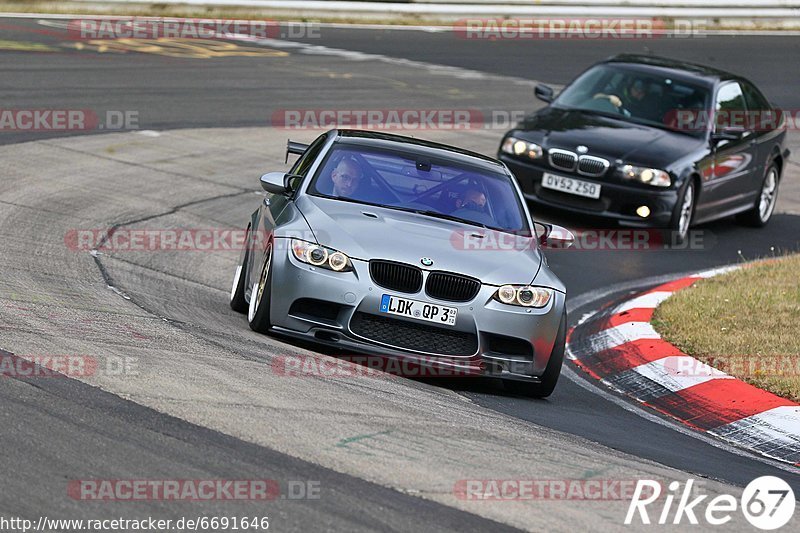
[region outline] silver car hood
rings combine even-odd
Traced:
[[[352,258],[361,260],[384,259],[406,263],[423,268],[460,273],[480,279],[483,283],[495,285],[531,283],[539,270],[542,258],[534,239],[486,231],[476,226],[375,206],[305,195],[298,199],[296,204],[305,217],[320,244],[344,252]],[[504,249],[498,249],[496,235],[504,235]],[[423,267],[421,258],[431,258],[434,262],[431,267]],[[475,234],[485,234],[484,239],[471,237]]]

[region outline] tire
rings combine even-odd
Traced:
[[[772,217],[777,199],[780,176],[776,165],[773,162],[767,169],[758,198],[756,200],[753,208],[737,216],[737,221],[752,227],[762,227],[766,226]]]
[[[248,321],[250,328],[254,331],[262,333],[267,333],[271,326],[270,319],[271,281],[272,264],[271,260],[272,254],[272,245],[269,245],[264,262],[261,267],[258,281],[253,285],[248,308]]]
[[[245,298],[245,294],[247,274],[247,265],[249,257],[249,227],[245,239],[245,249],[242,255],[241,262],[236,268],[231,290],[230,299],[230,306],[234,311],[245,314],[248,310],[248,304]]]
[[[552,394],[559,379],[563,362],[565,349],[566,339],[567,316],[565,310],[562,316],[558,331],[550,358],[544,372],[540,378],[540,383],[535,383],[510,380],[504,380],[503,384],[505,389],[512,394],[534,398],[544,398]]]
[[[675,244],[682,244],[686,242],[691,225],[694,217],[695,207],[695,185],[693,180],[689,179],[680,196],[675,208],[670,226],[673,235],[672,236],[671,242]]]

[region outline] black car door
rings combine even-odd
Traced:
[[[747,202],[752,189],[752,180],[757,165],[755,156],[756,148],[756,137],[747,120],[747,108],[741,87],[737,81],[729,81],[718,87],[715,102],[715,115],[713,123],[714,131],[712,137],[712,164],[710,170],[704,178],[704,192],[703,196],[705,208],[718,212],[734,208]],[[732,138],[719,138],[725,133]]]
[[[766,171],[766,167],[772,154],[774,145],[780,133],[778,126],[779,118],[778,112],[774,110],[762,93],[751,83],[746,80],[740,80],[748,110],[748,117],[749,127],[754,131],[755,141],[755,163],[750,184],[750,189],[752,193],[751,200],[755,199],[760,193]]]

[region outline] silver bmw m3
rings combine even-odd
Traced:
[[[272,172],[260,177],[267,196],[248,222],[247,241],[236,269],[230,299],[232,309],[245,313],[252,330],[301,338],[350,352],[409,361],[465,374],[499,377],[512,392],[541,398],[553,392],[562,366],[566,332],[565,287],[543,260],[542,246],[569,247],[573,235],[558,226],[534,223],[514,177],[503,162],[454,147],[396,135],[352,130],[331,130],[307,145],[289,141],[286,152],[301,155],[289,172]]]

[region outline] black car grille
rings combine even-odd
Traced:
[[[576,154],[564,151],[560,151],[551,150],[549,153],[549,160],[552,167],[559,169],[569,171],[575,170],[577,159]]]
[[[350,323],[350,328],[352,332],[366,339],[410,351],[453,356],[467,356],[475,354],[478,347],[477,336],[472,333],[449,330],[408,321],[388,318],[356,311]]]
[[[409,265],[386,261],[374,260],[369,263],[370,274],[374,282],[382,287],[400,292],[409,293],[418,293],[422,286],[422,273],[420,269]]]
[[[426,285],[426,292],[430,297],[442,300],[458,302],[464,302],[472,300],[478,294],[481,284],[477,280],[459,275],[442,272],[432,272],[428,277]]]
[[[591,156],[580,156],[578,163],[578,173],[589,176],[602,176],[609,167],[609,162],[607,160]]]
[[[549,161],[551,166],[558,169],[571,172],[577,169],[578,174],[597,177],[603,175],[611,164],[605,159],[588,155],[583,155],[579,156],[575,153],[566,150],[554,149],[549,150]]]

